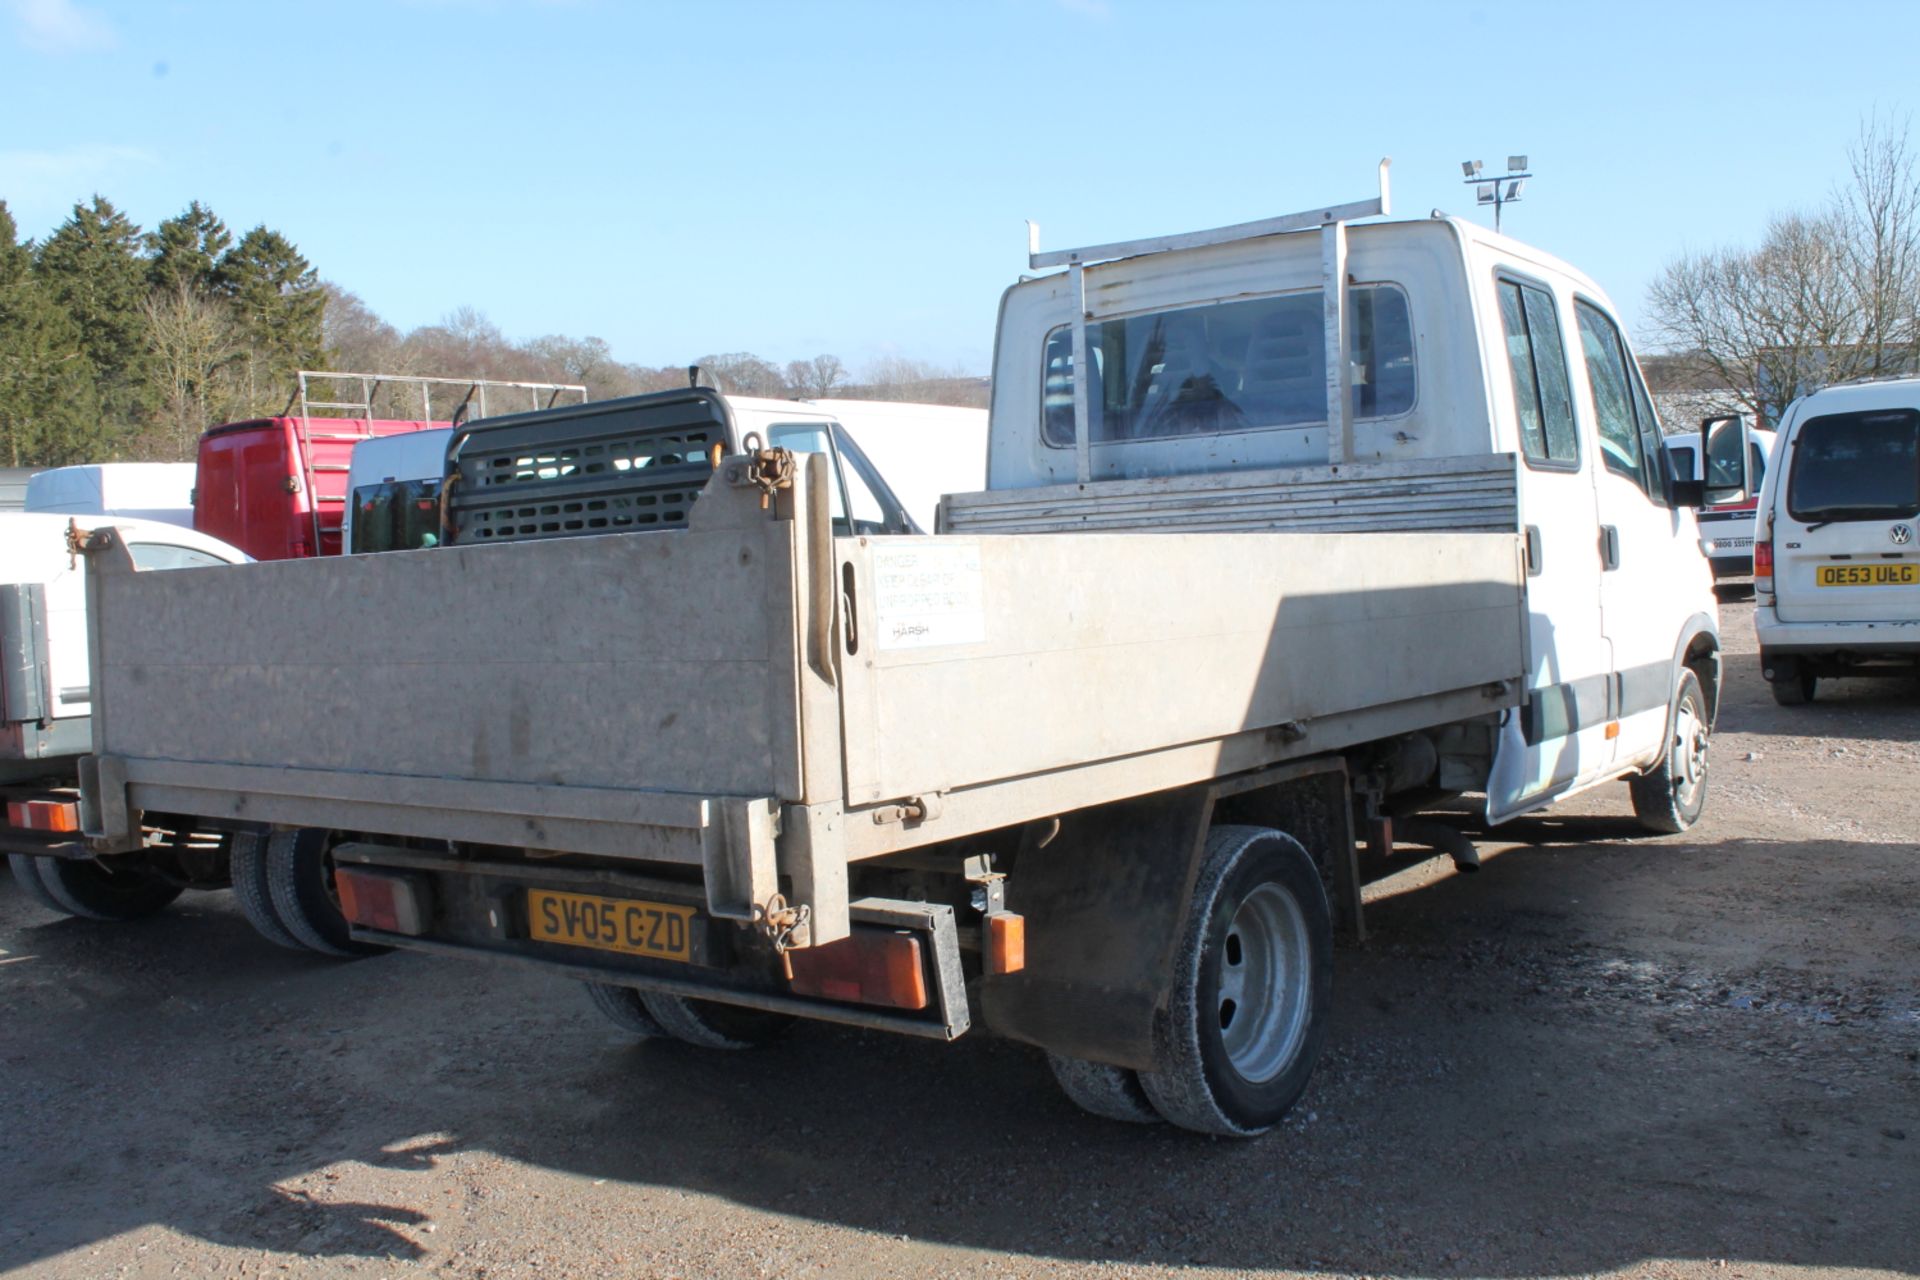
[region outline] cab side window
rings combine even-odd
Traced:
[[[1593,305],[1579,300],[1576,309],[1604,466],[1640,487],[1653,501],[1664,502],[1664,489],[1659,470],[1661,431],[1644,387],[1615,323]]]
[[[129,543],[128,550],[136,569],[144,571],[167,570],[217,565],[229,562],[204,550],[171,544],[147,543]]]
[[[1498,292],[1518,411],[1522,452],[1529,466],[1538,469],[1577,468],[1579,459],[1564,345],[1552,295],[1544,288],[1504,279],[1498,282]]]

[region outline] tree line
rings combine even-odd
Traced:
[[[104,197],[94,196],[41,243],[21,242],[12,212],[0,200],[0,459],[13,466],[53,465],[118,457],[173,458],[189,456],[200,431],[221,415],[249,416],[280,400],[292,370],[324,359],[321,327],[326,297],[312,267],[284,235],[260,225],[236,238],[223,221],[198,202],[146,233]]]
[[[286,235],[262,225],[237,236],[221,218],[199,201],[147,232],[98,194],[41,241],[23,240],[5,201],[0,199],[0,466],[41,467],[118,459],[191,460],[201,431],[219,423],[285,412],[300,369],[582,383],[593,399],[687,386],[689,365],[700,366],[700,382],[736,394],[788,397],[840,396],[985,405],[985,379],[903,358],[883,359],[856,376],[833,354],[778,365],[746,352],[716,353],[661,367],[620,362],[603,339],[553,335],[515,342],[473,307],[457,307],[440,322],[402,333],[344,288],[324,280]],[[418,410],[376,400],[375,411],[405,418]]]

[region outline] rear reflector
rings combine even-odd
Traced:
[[[430,890],[424,877],[412,874],[335,868],[334,877],[342,912],[348,921],[361,927],[408,936],[418,936],[426,933]]]
[[[1003,911],[986,917],[986,971],[990,974],[1009,974],[1023,969],[1025,962],[1025,921],[1023,916],[1016,913]]]
[[[791,967],[791,990],[796,994],[833,1000],[912,1010],[924,1009],[928,1003],[928,989],[924,974],[920,939],[912,932],[857,928],[849,937],[830,944],[787,952]]]
[[[79,804],[73,801],[27,800],[8,802],[7,813],[9,824],[16,828],[48,832],[72,833],[80,831]]]

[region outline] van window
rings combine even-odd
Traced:
[[[144,571],[168,570],[224,564],[229,562],[202,549],[170,544],[146,543],[128,543],[128,551],[136,569]]]
[[[1326,422],[1325,330],[1322,292],[1316,291],[1213,304],[1094,322],[1087,326],[1087,348],[1097,384],[1089,396],[1090,434],[1096,444],[1186,435],[1304,426]],[[1416,400],[1415,360],[1407,295],[1395,286],[1374,285],[1351,288],[1352,411],[1357,419],[1389,417],[1409,411]],[[1043,405],[1044,440],[1056,448],[1074,444],[1072,342],[1070,325],[1052,330],[1045,339]]]
[[[1519,420],[1523,456],[1534,467],[1577,467],[1579,459],[1563,340],[1552,296],[1543,288],[1502,279],[1498,288]]]
[[[1788,512],[1794,519],[1803,521],[1907,518],[1920,513],[1920,411],[1901,409],[1826,415],[1810,419],[1801,426],[1795,440],[1788,469]]]
[[[353,490],[354,515],[349,553],[361,553],[418,549],[439,544],[439,494],[442,482],[437,478],[362,485]]]
[[[1606,315],[1587,302],[1576,301],[1576,311],[1594,406],[1603,462],[1606,467],[1641,487],[1651,499],[1663,500],[1665,491],[1658,472],[1661,434],[1654,412],[1616,325]]]

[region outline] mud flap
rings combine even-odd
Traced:
[[[1026,968],[1013,974],[987,976],[981,984],[983,1021],[997,1033],[1042,1046],[1057,1055],[1141,1069],[1152,1067],[1154,1018],[1163,1004],[1212,802],[1204,785],[1063,816],[1059,833],[1042,847],[1033,834],[1023,844],[1008,890],[1008,907],[1046,925],[1029,934]]]

